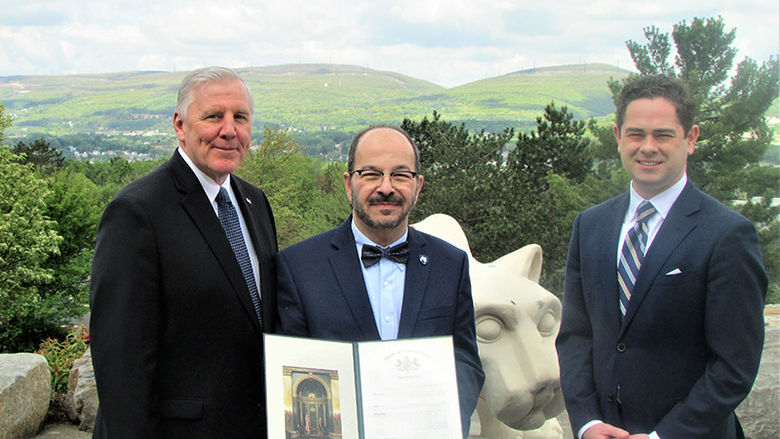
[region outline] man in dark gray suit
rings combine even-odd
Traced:
[[[249,90],[237,74],[226,68],[211,67],[193,71],[182,80],[173,122],[180,146],[167,163],[123,189],[107,207],[100,222],[92,270],[91,295],[91,341],[100,405],[93,438],[266,438],[262,332],[275,325],[275,282],[273,260],[278,247],[271,209],[262,191],[231,174],[244,159],[250,146],[253,105]]]
[[[693,153],[700,129],[693,123],[695,104],[680,82],[661,76],[640,77],[623,88],[617,107],[615,133],[622,162],[631,179],[630,191],[581,213],[575,220],[567,262],[562,323],[557,341],[563,394],[574,432],[584,439],[600,438],[727,439],[741,437],[741,429],[733,411],[749,392],[757,372],[763,344],[763,309],[767,283],[754,226],[745,218],[696,188],[686,177],[687,157]]]
[[[466,254],[448,243],[408,227],[408,215],[416,202],[423,182],[423,176],[419,175],[419,156],[416,146],[405,132],[397,128],[381,126],[367,129],[356,136],[352,143],[344,179],[346,193],[353,206],[353,215],[341,226],[301,242],[280,252],[277,259],[279,320],[278,333],[334,340],[356,341],[449,335],[453,337],[463,436],[467,437],[470,422],[484,379],[476,343],[474,313]]]

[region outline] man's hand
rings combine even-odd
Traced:
[[[586,430],[583,434],[582,439],[628,439],[636,436],[630,436],[629,432],[605,423],[600,423],[594,425]]]
[[[637,434],[629,436],[629,439],[649,439],[649,435],[647,434]]]

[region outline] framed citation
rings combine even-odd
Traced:
[[[451,439],[461,436],[459,405],[453,348],[451,336],[351,343],[265,334],[265,367],[268,432],[269,438],[391,439],[412,438]]]

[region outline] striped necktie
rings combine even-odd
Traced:
[[[645,200],[638,207],[636,213],[636,224],[628,232],[623,245],[620,255],[618,267],[618,282],[620,290],[619,298],[621,315],[625,315],[638,274],[645,257],[648,234],[648,227],[647,222],[652,215],[656,212],[655,208],[650,202]]]
[[[241,269],[244,278],[249,291],[251,300],[259,321],[262,330],[262,312],[260,296],[251,264],[251,260],[244,240],[236,210],[232,204],[226,189],[222,187],[217,195],[216,200],[218,207],[218,214],[220,222],[224,230]]]

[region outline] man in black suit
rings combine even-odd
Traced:
[[[344,173],[345,191],[353,207],[353,215],[341,226],[285,249],[277,256],[279,322],[278,333],[334,340],[357,341],[448,335],[453,336],[463,435],[467,437],[470,422],[484,379],[476,343],[475,326],[467,257],[464,252],[439,239],[408,227],[408,215],[416,202],[423,182],[423,176],[419,175],[419,156],[416,146],[405,132],[397,128],[382,126],[367,129],[356,136],[349,151],[348,171]],[[373,258],[368,251],[370,247],[376,247]],[[397,249],[401,255],[396,256],[392,248]]]
[[[741,437],[741,429],[733,411],[748,393],[756,376],[763,345],[763,309],[767,283],[754,226],[745,218],[696,188],[686,177],[687,157],[693,153],[700,128],[693,124],[695,104],[682,84],[663,75],[638,78],[624,87],[617,105],[615,133],[622,162],[631,179],[630,191],[581,213],[575,221],[568,255],[561,330],[557,339],[563,393],[574,432],[583,438],[686,438],[728,439]]]
[[[249,89],[233,70],[210,66],[190,73],[182,81],[173,122],[180,146],[167,163],[121,190],[106,209],[100,223],[92,269],[91,295],[91,345],[100,402],[93,438],[266,438],[262,331],[274,328],[276,311],[273,259],[278,248],[271,209],[262,191],[230,173],[240,165],[250,146],[253,105]]]

